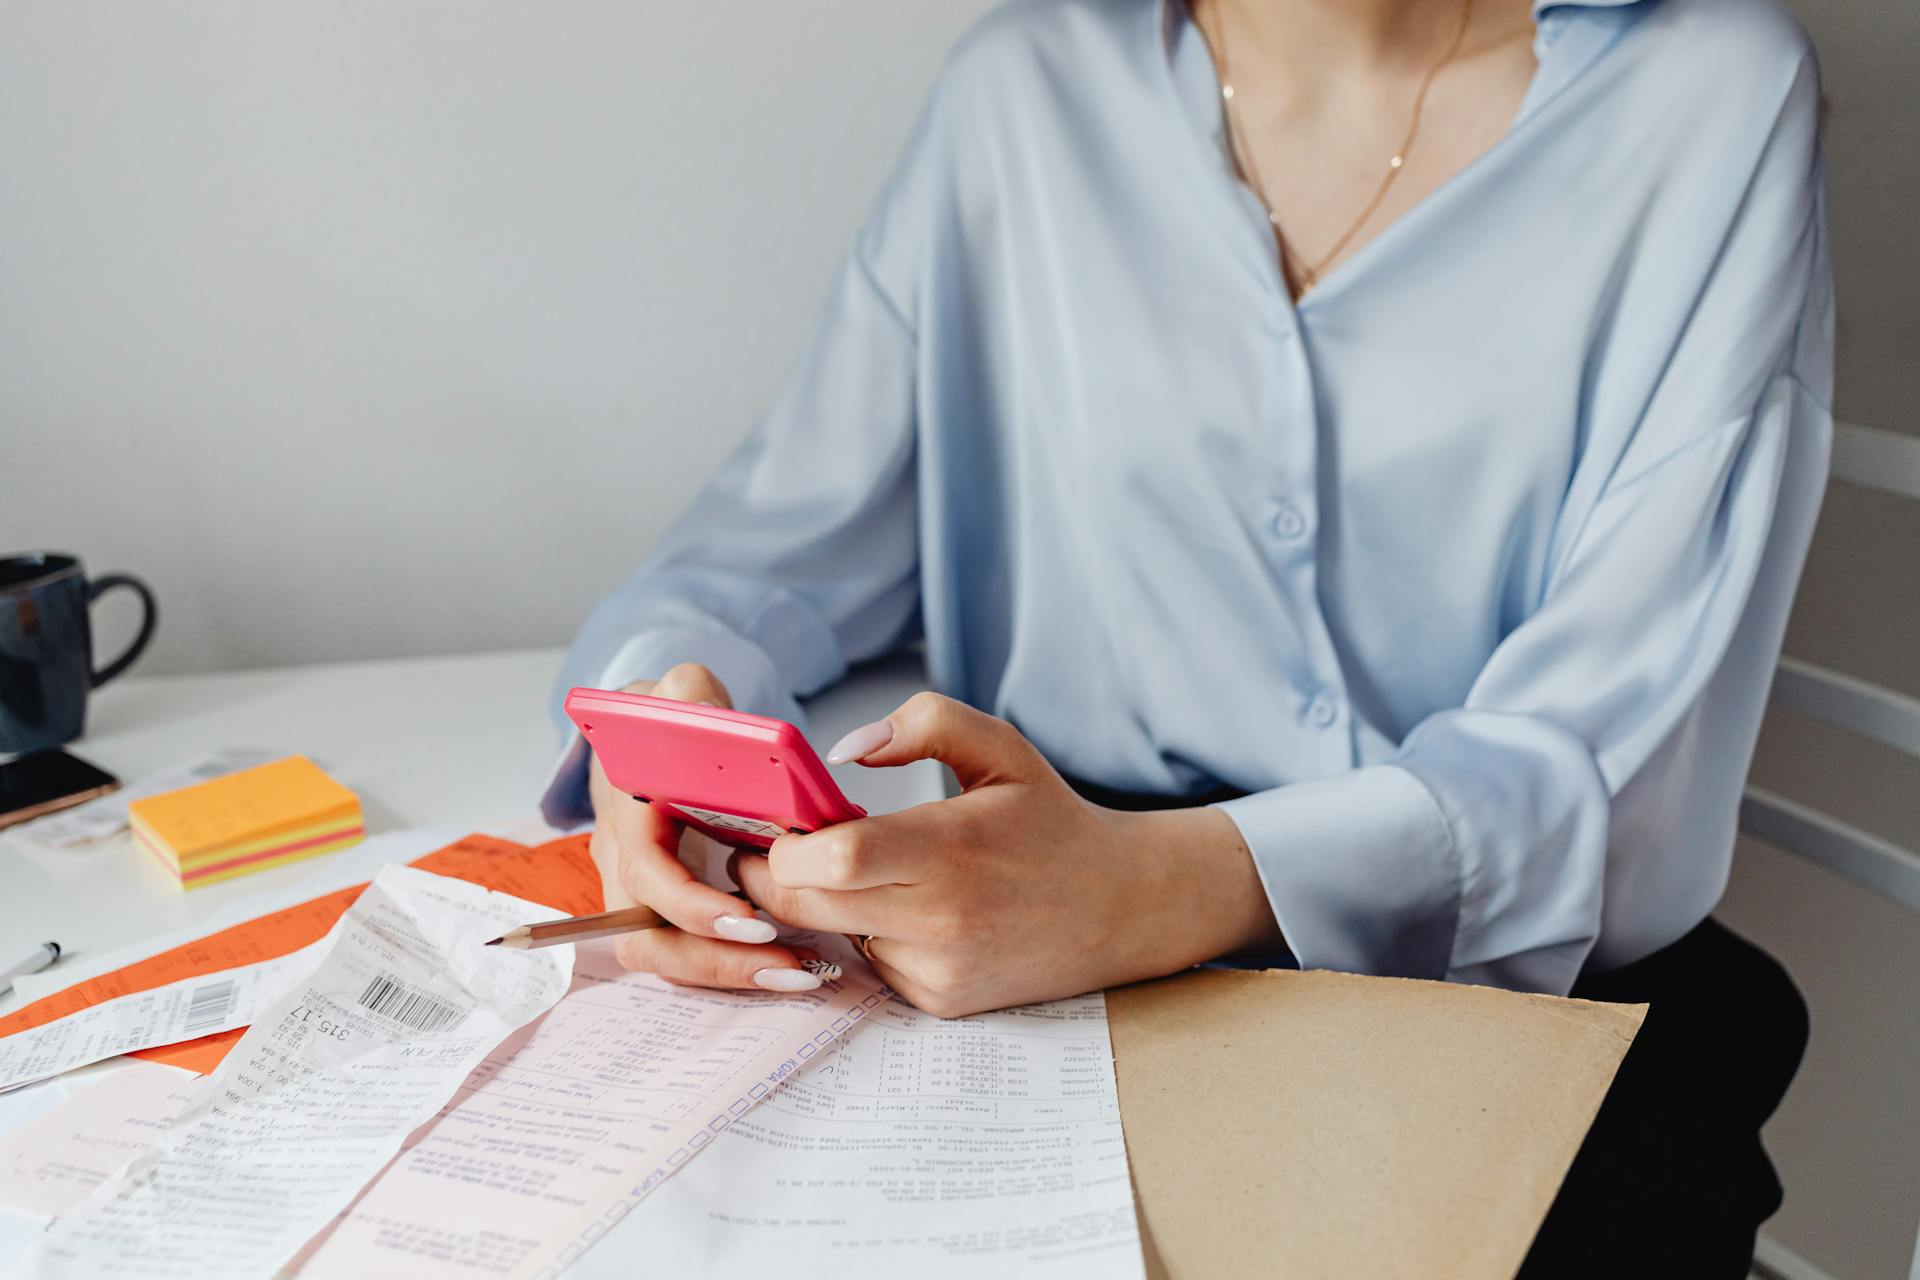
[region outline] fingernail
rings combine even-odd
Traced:
[[[724,939],[745,943],[771,943],[777,935],[776,926],[756,918],[724,915],[715,918],[712,922],[713,931]]]
[[[819,976],[801,969],[768,968],[757,971],[754,975],[754,983],[764,989],[783,992],[802,992],[816,989],[822,985],[823,979]]]
[[[840,764],[858,760],[888,744],[893,737],[894,728],[889,720],[881,720],[854,729],[837,742],[827,753],[826,762],[830,764]]]
[[[695,701],[694,705],[701,705],[720,709],[720,704],[710,700],[701,699]]]
[[[838,981],[842,976],[842,967],[836,962],[817,958],[803,960],[803,968],[807,973],[817,977],[824,982]]]

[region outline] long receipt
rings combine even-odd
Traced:
[[[552,1277],[575,1261],[671,1176],[698,1165],[724,1133],[887,1003],[890,993],[839,936],[790,935],[842,964],[844,977],[812,992],[781,995],[682,989],[620,968],[608,941],[581,946],[572,991],[551,1014],[489,1055],[426,1134],[392,1165],[304,1260],[300,1275],[358,1280],[427,1274],[508,1277]]]
[[[523,952],[482,945],[501,931],[548,909],[467,883],[405,867],[386,868],[342,919],[317,970],[265,1010],[156,1142],[93,1191],[78,1209],[54,1221],[22,1272],[39,1278],[144,1276],[162,1280],[270,1276],[348,1204],[500,1040],[554,1005],[567,989],[572,947]]]

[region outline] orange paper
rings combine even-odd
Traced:
[[[589,836],[583,834],[554,840],[532,848],[476,834],[414,861],[411,865],[434,873],[459,878],[554,908],[571,916],[603,911],[602,881],[588,851]]]
[[[32,1028],[117,997],[162,986],[181,979],[263,961],[291,953],[322,938],[365,888],[361,883],[234,926],[56,992],[0,1018],[0,1037]],[[477,834],[415,860],[411,865],[537,902],[574,916],[601,910],[601,880],[587,852],[587,836],[568,837],[533,848]],[[135,1055],[202,1072],[210,1071],[242,1033],[238,1030],[141,1051]]]
[[[210,1074],[248,1028],[238,1027],[227,1031],[191,1040],[134,1051],[124,1056],[136,1057],[202,1074]]]

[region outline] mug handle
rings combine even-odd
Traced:
[[[108,574],[89,580],[88,599],[89,605],[111,589],[118,587],[130,588],[140,596],[143,604],[143,618],[137,635],[125,651],[103,669],[91,674],[91,687],[98,688],[122,673],[138,658],[150,641],[157,623],[157,603],[150,588],[138,578],[125,574]]]

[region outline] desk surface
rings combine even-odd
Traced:
[[[418,827],[479,830],[531,842],[550,836],[535,807],[560,748],[546,705],[561,657],[558,649],[463,656],[345,663],[208,675],[127,678],[93,696],[87,736],[72,749],[129,782],[219,748],[251,746],[310,755],[361,797],[370,833]],[[0,914],[0,937],[12,941],[54,939],[77,954],[186,926],[238,898],[296,882],[323,864],[319,858],[184,892],[123,836],[88,849],[51,850],[0,834],[0,860],[6,891]],[[849,728],[882,716],[925,682],[917,662],[870,667],[810,704],[809,737],[822,749]],[[895,809],[941,795],[939,767],[925,762],[900,770],[836,769],[847,795],[873,812]]]

